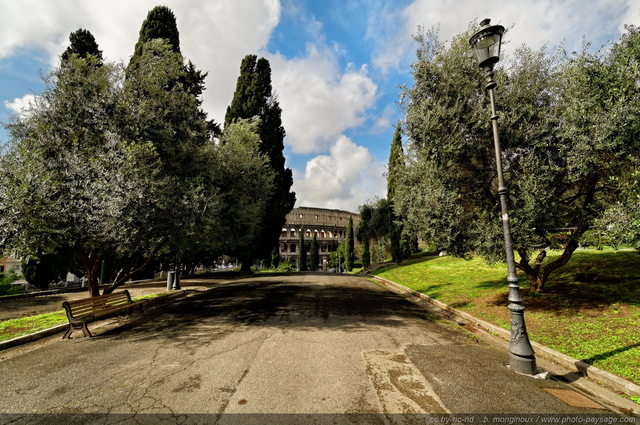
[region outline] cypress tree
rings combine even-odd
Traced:
[[[258,131],[261,140],[260,149],[268,158],[270,166],[275,173],[274,182],[274,189],[270,196],[263,222],[263,227],[254,241],[246,246],[238,255],[243,257],[243,268],[245,263],[249,266],[255,258],[267,256],[278,243],[280,232],[286,220],[286,214],[291,211],[295,203],[295,193],[290,191],[293,181],[291,169],[285,167],[285,159],[283,154],[285,131],[282,125],[280,106],[272,92],[270,63],[264,58],[258,59],[256,55],[247,55],[242,61],[233,99],[225,114],[225,126],[239,119],[248,119],[256,116],[260,118],[260,123]]]
[[[363,246],[363,251],[362,258],[363,268],[367,268],[371,265],[370,242],[372,235],[375,231],[371,228],[373,213],[373,207],[369,204],[364,204],[359,207],[359,211],[361,219],[356,229],[356,236]]]
[[[346,239],[345,268],[349,272],[353,269],[355,261],[355,242],[353,225],[353,221],[352,217],[349,217],[348,226],[347,228]]]
[[[404,154],[402,146],[401,123],[398,121],[392,142],[390,152],[388,163],[387,188],[387,198],[389,203],[393,206],[396,188],[398,184],[399,174],[404,165]]]
[[[316,271],[319,261],[319,248],[317,238],[317,234],[314,232],[313,238],[310,251],[310,263],[309,267],[310,271]]]
[[[126,70],[125,89],[131,93],[134,102],[138,101],[152,113],[163,117],[161,124],[155,120],[132,126],[128,130],[128,138],[132,140],[152,141],[164,163],[166,171],[170,174],[183,176],[196,171],[190,164],[193,148],[204,143],[215,126],[212,121],[207,121],[206,114],[201,108],[202,100],[200,96],[204,90],[204,79],[207,74],[200,71],[189,60],[186,65],[180,50],[180,41],[175,14],[166,6],[157,6],[150,11],[142,24],[134,51]],[[149,70],[140,69],[145,47],[150,50],[152,57],[165,58],[164,66],[177,68],[166,70],[167,81],[157,82],[152,81],[155,76],[148,75]],[[160,40],[165,44],[161,47],[152,44]],[[165,93],[160,93],[155,85],[159,85]],[[158,78],[163,78],[166,74],[158,73]],[[188,96],[183,96],[178,87]],[[185,102],[190,105],[178,105]]]
[[[154,39],[164,39],[170,45],[173,52],[180,53],[180,48],[179,33],[174,13],[167,6],[155,6],[148,14],[140,29],[138,42],[136,43],[134,56],[139,56],[142,51],[142,47],[144,43]]]
[[[395,195],[396,186],[398,183],[398,173],[400,168],[403,164],[404,154],[402,150],[402,138],[400,122],[398,122],[391,144],[391,150],[389,154],[389,162],[387,167],[388,171],[387,178],[387,200],[389,203],[389,237],[391,244],[391,261],[401,262],[404,256],[401,241],[402,230],[396,222],[396,216],[393,210],[393,202]]]
[[[410,238],[403,234],[403,228],[398,222],[399,218],[394,210],[394,201],[396,188],[399,183],[399,175],[404,165],[404,154],[402,146],[401,125],[398,121],[392,142],[388,164],[387,187],[387,199],[389,203],[389,236],[390,240],[392,261],[396,262],[400,262],[409,257],[411,252],[411,248],[409,244]]]
[[[98,47],[98,45],[94,37],[90,31],[83,29],[78,29],[77,31],[70,33],[69,40],[70,40],[70,44],[61,56],[62,62],[66,62],[73,53],[80,58],[85,59],[90,55],[91,55],[98,59],[98,66],[101,66],[103,61],[102,52]]]

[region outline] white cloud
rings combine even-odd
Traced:
[[[387,105],[382,112],[376,119],[373,127],[374,131],[379,132],[387,131],[391,128],[395,128],[395,123],[392,122],[392,119],[396,111],[396,107],[393,105]]]
[[[357,145],[346,136],[340,135],[331,147],[329,155],[323,155],[317,156],[308,161],[304,175],[294,171],[294,184],[293,189],[298,196],[297,205],[304,206],[340,209],[356,212],[358,207],[376,196],[384,197],[386,190],[386,180],[383,175],[385,168],[384,164],[379,161],[375,160],[367,148]]]
[[[4,106],[15,114],[22,118],[28,115],[28,111],[30,110],[32,106],[35,106],[36,96],[32,94],[28,94],[20,98],[16,98],[12,101],[4,100]]]
[[[500,24],[510,29],[506,39],[509,43],[503,47],[506,53],[524,43],[534,48],[538,48],[544,45],[554,46],[566,39],[567,48],[575,50],[580,48],[582,36],[594,43],[594,47],[599,47],[612,35],[622,33],[624,23],[638,23],[640,19],[640,0],[613,1],[609,0],[568,0],[564,1],[548,0],[508,0],[496,1],[490,4],[472,1],[428,0],[415,0],[403,10],[390,12],[371,23],[367,36],[375,41],[376,49],[373,55],[372,62],[375,68],[385,73],[392,69],[406,68],[415,58],[415,50],[411,35],[416,34],[419,24],[428,29],[439,26],[441,40],[449,40],[455,35],[466,30],[469,24],[488,17],[492,19],[492,24]],[[389,27],[398,28],[395,32],[389,33]]]
[[[197,68],[210,73],[206,81],[207,90],[204,94],[204,107],[217,122],[223,121],[226,107],[231,102],[241,60],[245,55],[258,52],[266,46],[272,31],[279,23],[281,12],[280,2],[276,0],[165,0],[160,3],[170,8],[176,16],[183,54],[195,64]],[[138,32],[149,10],[159,4],[157,0],[111,0],[107,3],[81,0],[58,0],[54,2],[38,0],[0,0],[0,60],[25,49],[41,49],[48,53],[51,66],[57,64],[59,56],[67,46],[69,34],[79,28],[88,29],[93,34],[106,60],[128,62],[138,38]]]
[[[365,121],[367,111],[375,105],[377,86],[367,74],[366,65],[359,68],[350,66],[344,71],[339,69],[337,55],[335,51],[325,46],[307,44],[306,57],[290,59],[278,54],[268,56],[272,67],[273,85],[282,109],[283,124],[287,133],[287,143],[294,153],[316,153],[326,150],[334,139],[347,129],[357,127]]]

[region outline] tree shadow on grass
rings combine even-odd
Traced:
[[[369,273],[374,275],[378,275],[381,273],[401,267],[422,263],[434,260],[440,257],[437,255],[426,255],[426,256],[408,259],[399,264],[397,263],[381,263],[377,265],[371,267]]]
[[[640,342],[633,344],[628,346],[622,347],[603,353],[594,355],[588,358],[582,359],[582,361],[589,364],[593,364],[598,361],[604,360],[608,358],[640,346]]]
[[[598,276],[583,282],[575,280],[567,281],[549,281],[542,292],[538,293],[532,292],[528,281],[520,280],[523,303],[528,310],[552,312],[558,314],[571,310],[592,309],[598,310],[607,309],[612,305],[623,304],[640,307],[640,285],[636,282],[622,280],[614,277],[610,280],[606,277]],[[477,286],[481,288],[494,288],[505,287],[504,293],[497,295],[489,302],[493,305],[503,305],[507,303],[508,293],[506,282],[488,281]]]
[[[440,290],[452,284],[450,283],[443,283],[441,284],[437,284],[429,285],[425,287],[420,289],[418,292],[425,294],[434,299],[436,299],[440,298],[442,294]]]

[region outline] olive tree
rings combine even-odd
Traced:
[[[634,169],[640,143],[638,128],[638,88],[628,71],[614,63],[615,54],[582,52],[571,56],[559,50],[533,49],[523,45],[517,48],[496,74],[498,87],[496,92],[506,181],[509,189],[510,215],[514,244],[521,258],[518,265],[528,276],[533,291],[541,291],[550,274],[565,264],[578,246],[580,238],[596,221],[620,191],[610,177],[627,174]],[[409,150],[401,184],[397,187],[394,203],[406,226],[417,231],[423,239],[455,255],[477,252],[494,261],[503,257],[503,242],[496,179],[496,171],[484,78],[473,57],[467,41],[476,28],[453,37],[449,45],[441,42],[434,31],[420,31],[416,38],[419,46],[417,60],[413,65],[414,85],[403,89],[401,100],[405,113],[405,130],[409,140]],[[545,247],[549,246],[549,235],[559,228],[571,228],[570,239],[557,260],[547,261]],[[530,256],[536,252],[536,259],[532,262]]]

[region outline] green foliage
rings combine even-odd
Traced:
[[[19,279],[19,275],[13,270],[11,270],[5,273],[0,271],[0,296],[5,295],[11,295],[19,293],[21,290],[21,288],[11,283]]]
[[[356,229],[356,237],[363,246],[363,267],[365,267],[365,255],[368,255],[368,264],[384,261],[389,255],[391,251],[390,242],[390,235],[392,227],[391,208],[386,199],[380,199],[366,203],[360,206],[359,211],[361,219]]]
[[[508,66],[496,71],[496,102],[499,110],[503,168],[509,192],[509,213],[514,243],[522,259],[520,263],[537,290],[541,290],[550,273],[565,265],[578,245],[580,238],[614,201],[620,189],[610,177],[627,176],[637,168],[640,149],[640,101],[637,70],[622,65],[636,60],[635,33],[631,31],[611,52],[591,54],[586,51],[572,55],[560,51],[534,50],[522,45],[510,56]],[[467,41],[476,28],[472,26],[467,32],[457,35],[448,43],[442,43],[434,32],[420,32],[416,37],[419,47],[413,69],[414,85],[404,88],[401,98],[409,141],[407,164],[394,195],[394,210],[409,233],[416,233],[425,241],[458,256],[476,252],[494,261],[504,257],[503,243],[496,179],[495,161],[484,77],[473,57]],[[529,255],[549,243],[548,235],[563,227],[574,228],[565,245],[565,254],[555,263],[547,263],[542,267],[529,267]]]
[[[387,189],[387,198],[389,205],[389,236],[391,251],[391,257],[393,262],[400,262],[410,257],[411,253],[418,249],[412,242],[418,238],[410,234],[410,228],[404,226],[402,217],[400,215],[399,208],[394,208],[394,201],[398,187],[401,183],[401,177],[405,169],[405,163],[404,152],[402,146],[402,128],[400,122],[397,125],[392,144],[388,164]]]
[[[139,54],[134,57],[127,69],[124,87],[124,99],[126,107],[126,118],[122,124],[124,132],[129,140],[150,141],[159,155],[164,172],[171,175],[187,176],[195,169],[193,162],[193,152],[207,141],[208,135],[207,124],[199,107],[200,103],[197,97],[188,91],[182,81],[189,77],[183,63],[182,55],[172,51],[170,46],[163,40],[155,39],[141,45]]]
[[[22,263],[21,267],[23,275],[29,284],[34,286],[42,290],[48,289],[49,284],[62,278],[66,277],[66,273],[71,269],[71,264],[73,257],[73,251],[67,247],[48,254],[39,253],[37,257],[33,257]]]
[[[398,185],[400,175],[405,164],[404,159],[404,153],[402,145],[402,129],[401,124],[399,121],[396,128],[391,146],[388,163],[387,186],[387,199],[391,205],[395,197],[395,192]]]
[[[318,265],[320,261],[319,254],[319,245],[317,239],[317,233],[314,232],[310,250],[309,261],[309,271],[315,271],[318,269]]]
[[[271,267],[277,269],[279,266],[281,258],[279,254],[278,249],[279,248],[275,247],[272,252],[271,257]]]
[[[274,174],[268,164],[268,159],[259,150],[260,139],[257,132],[258,124],[256,120],[239,120],[225,128],[218,144],[208,143],[202,152],[207,166],[202,168],[204,180],[210,202],[207,208],[209,213],[203,217],[203,225],[198,232],[202,243],[209,250],[221,253],[238,250],[254,240],[262,225],[262,217],[268,201],[268,196],[273,185]]]
[[[71,246],[84,264],[92,289],[97,293],[97,278],[94,267],[104,252],[143,251],[145,244],[155,242],[163,234],[153,234],[158,228],[147,218],[157,210],[158,194],[161,188],[153,177],[156,169],[155,154],[148,146],[126,143],[120,138],[118,123],[114,117],[119,109],[121,92],[117,84],[122,74],[120,68],[111,64],[96,67],[97,58],[91,55],[84,59],[72,54],[46,81],[47,87],[27,116],[9,126],[12,142],[0,161],[0,209],[3,228],[8,229],[1,244],[11,247],[23,257],[37,257],[42,253],[49,254]],[[138,226],[143,221],[149,226]]]
[[[335,251],[329,253],[329,266],[341,270],[345,268],[345,260],[346,242],[344,241],[339,244]]]
[[[350,215],[347,227],[345,243],[345,269],[349,272],[351,272],[354,266],[355,262],[355,238],[353,226],[353,220]]]
[[[254,55],[246,55],[242,61],[233,99],[225,114],[225,127],[240,119],[250,119],[257,116],[260,122],[258,132],[260,139],[260,151],[267,156],[270,166],[274,173],[274,184],[273,189],[269,196],[268,207],[263,214],[263,226],[261,231],[256,234],[255,240],[240,249],[241,254],[246,257],[243,262],[249,264],[255,257],[267,257],[273,248],[277,246],[281,229],[285,222],[285,216],[293,207],[295,203],[295,193],[289,191],[293,183],[291,170],[285,167],[285,159],[283,154],[285,130],[282,125],[280,106],[272,92],[270,63],[264,58],[259,59]]]
[[[102,52],[98,47],[98,45],[94,37],[89,30],[79,29],[76,31],[71,33],[69,38],[70,44],[61,56],[62,62],[67,61],[71,55],[76,55],[80,58],[85,59],[90,55],[93,55],[97,60],[98,58],[97,66],[101,66],[103,58],[102,56]]]
[[[180,48],[179,33],[174,13],[167,6],[157,6],[147,13],[148,14],[140,29],[138,42],[136,43],[134,57],[140,55],[142,51],[144,43],[158,39],[164,40],[170,47],[174,53],[180,53]]]
[[[70,54],[46,80],[47,86],[30,112],[10,125],[11,142],[0,156],[0,225],[3,229],[0,248],[13,250],[23,257],[37,257],[71,247],[83,265],[92,295],[98,295],[98,278],[103,258],[119,268],[113,272],[113,284],[104,290],[109,292],[150,265],[157,255],[182,251],[189,264],[212,254],[235,249],[238,243],[249,244],[262,229],[266,201],[272,192],[274,177],[267,154],[261,152],[260,121],[239,120],[226,128],[218,144],[209,138],[211,126],[200,107],[204,76],[191,63],[184,65],[182,55],[165,39],[144,36],[125,74],[120,66],[109,63],[99,66],[99,58],[93,55]]]
[[[363,268],[367,268],[371,265],[370,242],[371,244],[372,230],[370,225],[373,214],[373,207],[369,204],[364,204],[359,207],[360,221],[355,231],[356,232],[356,236],[362,247],[362,258]]]
[[[296,271],[296,266],[290,262],[286,261],[285,262],[281,262],[276,269],[277,272],[289,272]]]
[[[623,179],[616,179],[619,185],[621,193],[620,200],[609,206],[603,215],[596,223],[602,228],[603,237],[606,238],[606,245],[618,246],[631,246],[636,248],[640,248],[640,170],[637,170],[632,173]]]

